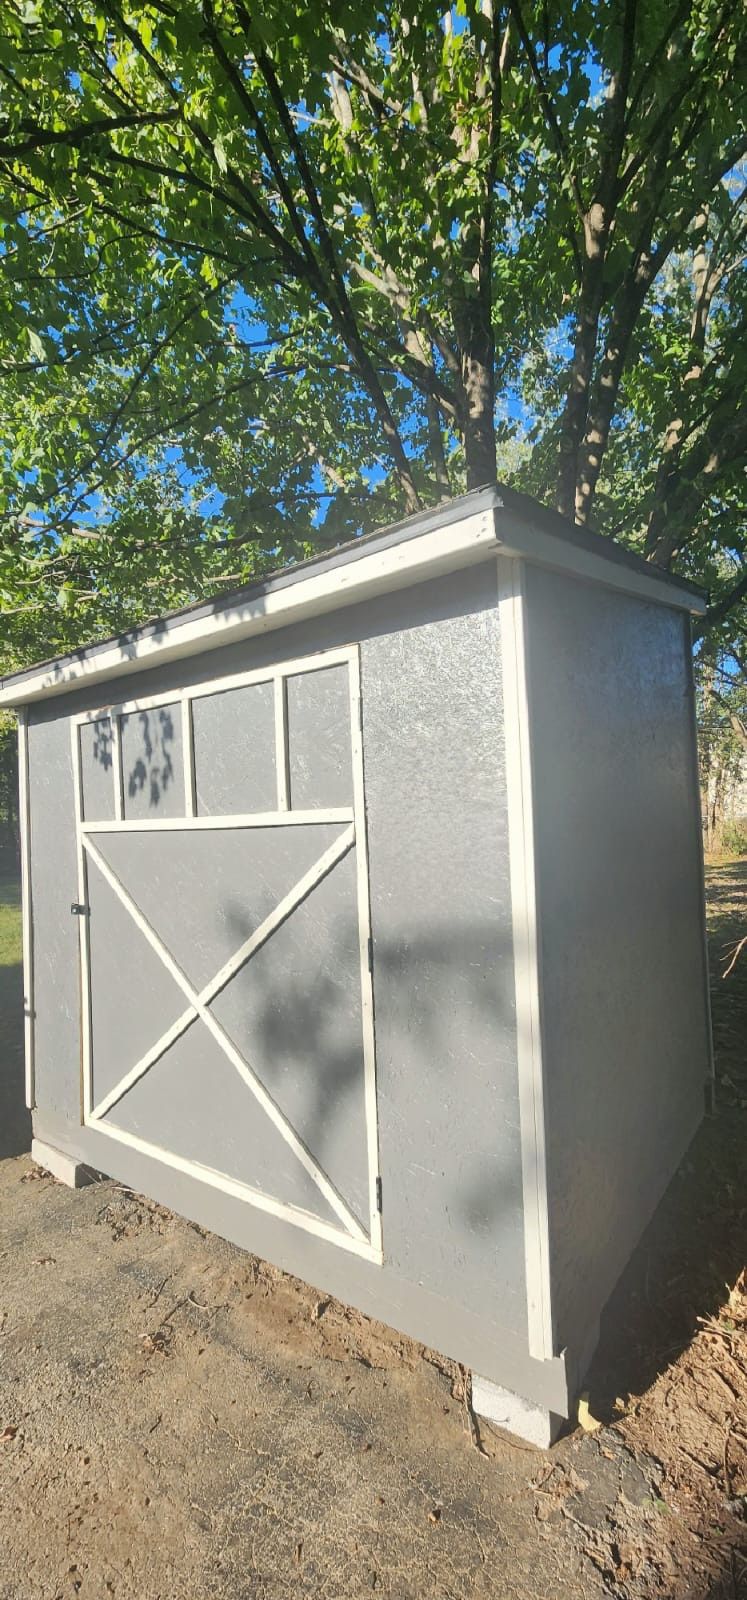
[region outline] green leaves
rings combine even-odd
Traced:
[[[492,19],[476,0],[443,15],[404,5],[374,12],[357,4],[188,0],[174,8],[131,0],[126,11],[85,0],[78,7],[14,5],[1,44],[5,143],[0,272],[0,577],[13,652],[43,654],[93,632],[104,632],[401,513],[475,480],[474,439],[493,422],[501,472],[552,504],[569,401],[579,392],[578,483],[592,425],[610,396],[592,499],[595,525],[644,549],[659,518],[672,562],[728,595],[747,541],[743,443],[732,422],[745,381],[744,185],[743,62],[719,0],[703,0],[681,21],[673,0],[638,9],[619,149],[615,149],[611,91],[622,70],[620,8],[526,0]],[[609,219],[591,292],[585,221],[601,194]],[[705,323],[694,338],[697,251],[713,266]],[[592,331],[580,389],[571,360],[579,326]],[[650,261],[656,266],[638,299],[636,286]]]
[[[46,351],[43,341],[35,330],[28,328],[26,332],[28,340],[30,351],[35,360],[42,363],[46,360]]]

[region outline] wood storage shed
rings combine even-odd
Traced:
[[[37,1160],[73,1182],[82,1164],[110,1175],[472,1368],[476,1408],[541,1442],[568,1413],[598,1338],[600,1311],[699,1124],[711,1068],[690,621],[705,605],[699,592],[507,489],[479,491],[246,588],[3,680],[0,703],[20,708],[28,1088]]]

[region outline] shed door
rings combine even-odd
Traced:
[[[351,648],[97,711],[76,719],[72,729],[77,797],[81,958],[83,985],[83,1120],[97,1131],[360,1254],[381,1259],[373,1023],[358,654]]]

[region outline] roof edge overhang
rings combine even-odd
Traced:
[[[474,492],[423,515],[271,577],[233,595],[197,605],[123,635],[0,680],[0,708],[21,706],[236,642],[484,561],[492,553],[510,556],[698,615],[706,610],[705,596],[691,584],[667,575],[602,537],[575,531],[570,524],[521,495],[499,488]]]

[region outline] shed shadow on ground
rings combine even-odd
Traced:
[[[745,931],[745,901],[747,897],[747,862],[741,861],[712,870],[709,875],[709,949],[716,1079],[715,1110],[707,1116],[623,1274],[603,1314],[600,1343],[589,1376],[592,1409],[597,1416],[611,1417],[616,1395],[642,1394],[687,1348],[704,1320],[715,1315],[747,1262],[747,1185],[744,1179],[747,1146],[747,951],[728,979],[722,976],[734,943]]]

